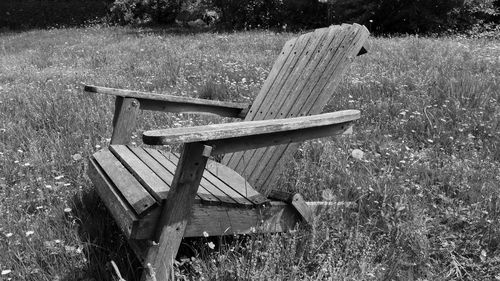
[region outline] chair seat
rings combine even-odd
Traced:
[[[124,220],[125,233],[131,234],[138,223],[149,214],[156,213],[163,200],[167,198],[179,158],[176,154],[159,150],[125,145],[111,145],[108,149],[104,149],[95,153],[90,162],[90,176],[93,182],[102,182],[96,187],[104,202],[118,221]],[[239,174],[222,164],[209,160],[202,178],[195,201],[199,204],[212,205],[223,205],[238,208],[242,207],[246,208],[259,206],[270,201],[258,192]]]

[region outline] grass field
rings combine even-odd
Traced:
[[[186,242],[184,253],[191,252],[191,256],[180,255],[176,270],[179,279],[236,280],[500,280],[500,42],[453,38],[371,38],[372,51],[356,60],[338,89],[341,98],[329,102],[327,110],[354,108],[362,110],[362,116],[351,137],[305,142],[279,182],[281,189],[301,192],[309,200],[320,200],[324,189],[332,192],[334,201],[352,202],[318,218],[312,230],[298,229],[292,233],[231,239],[212,250],[205,238]],[[161,31],[103,27],[89,27],[78,29],[59,29],[0,34],[0,260],[1,280],[116,280],[109,262],[114,259],[126,280],[133,280],[139,276],[137,261],[94,191],[86,173],[88,156],[109,143],[113,106],[112,98],[82,93],[82,83],[236,101],[251,101],[258,91],[283,43],[296,34],[263,32],[180,35]],[[147,129],[231,121],[189,114],[180,115],[144,112],[140,115],[139,126],[134,142],[141,144],[140,131]],[[352,149],[360,149],[365,153],[361,160],[351,157]]]

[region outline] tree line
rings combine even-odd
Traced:
[[[293,30],[314,28],[339,23],[358,23],[366,25],[372,32],[380,34],[408,33],[417,34],[451,32],[461,32],[473,29],[497,29],[500,22],[500,0],[328,0],[152,0],[6,0],[0,2],[0,26],[17,27],[42,27],[60,24],[82,24],[87,21],[96,19],[113,24],[177,24],[200,19],[212,27],[235,30],[261,28]]]

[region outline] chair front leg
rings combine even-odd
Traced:
[[[148,251],[145,263],[146,269],[141,280],[173,280],[173,262],[175,258],[191,213],[192,206],[209,156],[211,152],[211,148],[200,143],[186,143],[184,146],[168,196],[162,205],[162,211],[157,225],[156,242]]]

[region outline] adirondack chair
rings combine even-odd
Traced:
[[[84,91],[116,96],[113,130],[110,147],[97,152],[90,158],[89,175],[103,201],[128,239],[132,247],[147,269],[143,275],[143,280],[167,280],[171,277],[173,260],[183,237],[202,236],[204,232],[214,235],[224,235],[254,232],[280,232],[293,228],[299,220],[311,221],[314,212],[321,203],[304,201],[300,195],[274,191],[268,197],[259,192],[273,189],[282,165],[298,147],[298,142],[310,139],[337,135],[344,133],[361,114],[356,109],[321,114],[326,103],[331,99],[342,75],[356,56],[367,52],[367,40],[369,33],[364,26],[343,24],[315,30],[286,42],[259,94],[251,106],[246,104],[206,100],[86,85]],[[160,150],[129,145],[139,109],[172,112],[201,112],[245,119],[241,122],[183,128],[174,128],[143,132],[143,143],[151,145],[183,143],[181,155]],[[225,154],[221,163],[210,160],[209,156]]]

